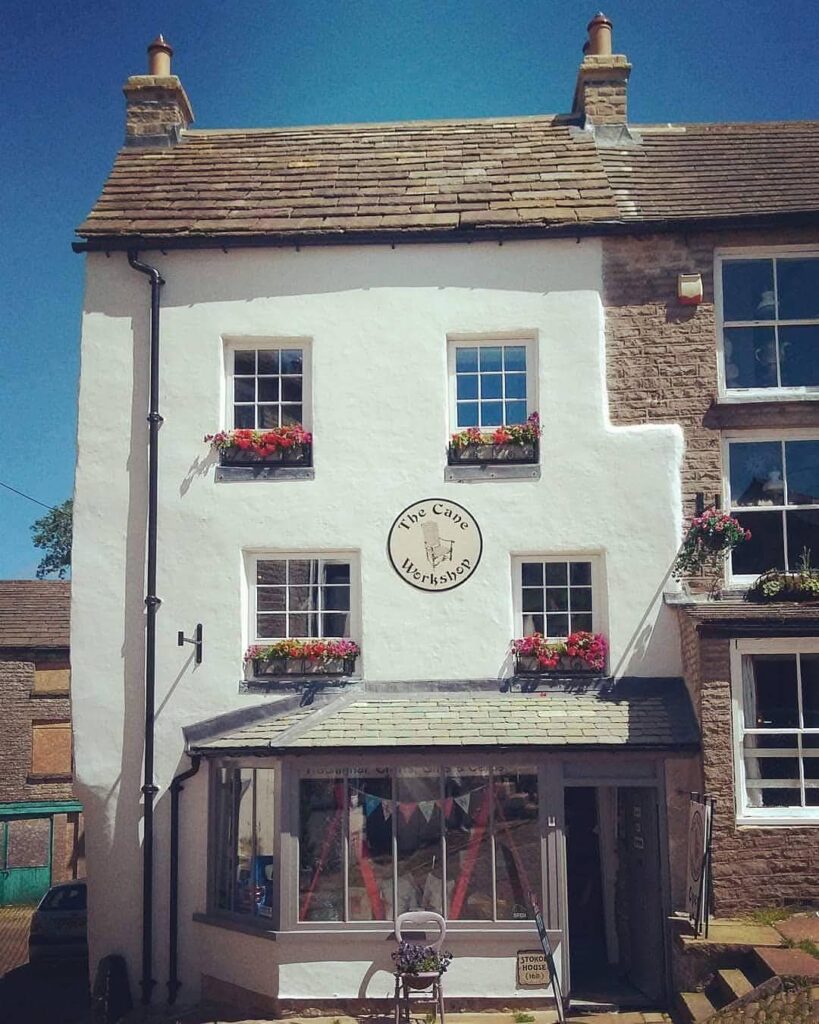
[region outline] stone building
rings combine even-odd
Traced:
[[[74,797],[72,757],[69,642],[70,583],[64,581],[4,580],[0,582],[0,795],[0,904],[35,902],[52,883],[84,875],[81,804]]]
[[[548,984],[519,974],[520,954],[537,947],[531,904],[541,903],[566,993],[661,1004],[669,986],[667,917],[686,908],[689,793],[706,790],[717,798],[714,838],[716,911],[816,896],[813,649],[812,611],[742,603],[741,590],[773,561],[786,568],[815,535],[812,477],[819,256],[819,124],[633,126],[627,118],[628,60],[611,52],[611,23],[593,18],[570,113],[538,117],[245,130],[197,130],[164,39],[151,44],[149,74],[127,80],[126,142],[75,247],[87,254],[76,488],[72,633],[78,778],[88,819],[91,958],[121,952],[149,1001],[156,982],[264,1011],[349,1006],[390,996],[394,917],[406,909],[436,909],[449,920],[447,997],[501,1005],[552,999]],[[729,562],[721,600],[669,578],[685,521],[706,493],[736,511],[755,537]]]

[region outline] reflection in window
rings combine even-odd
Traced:
[[[402,768],[395,772],[355,769],[326,778],[303,777],[300,781],[300,863],[299,920],[391,920],[400,913],[421,909],[435,910],[453,920],[491,921],[529,918],[529,893],[541,891],[540,840],[537,775],[530,772],[420,768]]]
[[[803,387],[819,387],[819,258],[794,256],[759,259],[731,259],[722,262],[723,322],[723,341],[725,381],[727,389]]]
[[[351,586],[350,562],[319,559],[275,559],[259,558],[256,563],[256,612],[255,621],[256,639],[304,638],[315,637],[330,638],[350,636]]]
[[[458,345],[455,350],[456,426],[460,429],[474,427],[489,429],[503,425],[524,424],[529,413],[527,405],[527,350],[525,345],[517,344],[494,344]]]
[[[732,571],[734,575],[757,575],[769,569],[797,569],[807,553],[815,565],[819,560],[819,440],[776,440],[772,441],[734,442],[729,443],[729,499],[731,511],[752,534],[751,539],[732,552]]]
[[[525,560],[521,567],[521,606],[523,618],[523,635],[528,636],[537,633],[552,638],[563,638],[576,631],[593,631],[592,600],[592,569],[590,561]]]
[[[275,349],[239,350],[232,352],[233,366],[233,427],[263,430],[302,423],[304,406],[303,383],[303,351],[299,349]]]
[[[214,807],[214,830],[216,905],[218,909],[240,914],[264,917],[272,917],[276,880],[274,874],[274,773],[272,769],[221,769],[216,772]]]
[[[819,807],[819,654],[794,652],[790,654],[745,654],[741,660],[742,727],[742,750],[745,772],[745,801],[748,808],[769,808]]]

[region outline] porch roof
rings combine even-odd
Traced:
[[[289,701],[279,701],[267,712],[254,708],[252,721],[240,721],[234,714],[188,732],[190,753],[259,755],[291,751],[343,749],[370,750],[384,749],[554,747],[661,750],[697,747],[699,740],[698,728],[682,679],[629,679],[589,686],[565,685],[534,693],[518,694],[431,690],[378,693],[363,687],[331,698],[310,708],[293,707]]]

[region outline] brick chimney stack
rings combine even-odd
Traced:
[[[589,38],[583,48],[584,56],[579,69],[572,109],[572,113],[580,116],[593,125],[625,125],[627,121],[627,84],[631,68],[626,56],[612,53],[612,22],[601,12],[592,19],[587,28]]]
[[[178,77],[171,73],[172,48],[160,34],[148,47],[148,74],[129,77],[123,89],[126,99],[126,123],[125,146],[171,146],[180,142],[181,134],[194,120],[191,105]]]

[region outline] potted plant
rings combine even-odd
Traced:
[[[296,675],[300,676],[309,675],[336,676],[350,675],[354,672],[356,659],[360,653],[359,644],[347,639],[303,639],[289,638],[262,645],[253,645],[245,653],[245,662],[251,664],[254,677],[276,677]]]
[[[810,559],[810,549],[804,548],[796,570],[790,571],[771,569],[760,575],[747,591],[745,597],[747,601],[759,603],[778,602],[808,602],[819,601],[819,570],[812,567]]]
[[[485,432],[474,426],[451,435],[448,452],[448,461],[450,465],[479,464],[490,462],[537,463],[539,459],[539,439],[542,433],[538,412],[533,412],[524,424],[497,427],[492,431]]]
[[[312,465],[312,435],[300,425],[294,425],[265,430],[235,429],[206,435],[204,440],[218,451],[221,465],[250,465],[262,463],[308,466]]]
[[[604,636],[586,631],[575,631],[564,639],[549,639],[537,633],[512,641],[511,649],[515,657],[517,674],[541,674],[545,672],[579,673],[602,672],[605,668],[608,644]]]
[[[697,574],[707,567],[717,571],[722,561],[739,545],[751,539],[751,532],[743,527],[736,518],[712,506],[691,519],[684,538],[673,565],[672,573],[678,579],[686,575]]]
[[[452,953],[437,950],[433,947],[402,941],[392,956],[395,967],[395,972],[409,988],[418,989],[429,988],[447,969],[452,959]]]

